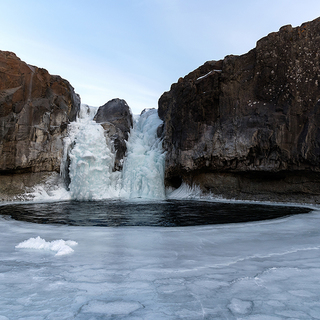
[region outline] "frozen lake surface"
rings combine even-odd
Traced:
[[[320,234],[319,230],[320,216],[318,210],[309,213],[256,222],[175,227],[139,226],[126,226],[112,227],[47,224],[58,221],[38,221],[42,224],[13,220],[7,215],[0,216],[0,319],[87,319],[240,319],[258,320],[293,319],[320,319]],[[34,248],[24,248],[22,244],[33,237]],[[88,203],[77,202],[86,211]],[[15,210],[23,212],[23,207],[16,205]],[[278,211],[289,209],[285,207],[277,207]],[[51,203],[58,208],[61,204]]]

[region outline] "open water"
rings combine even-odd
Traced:
[[[191,226],[217,224],[236,223],[272,219],[298,214],[308,213],[312,209],[305,207],[301,207],[244,203],[228,203],[208,201],[184,200],[138,201],[105,200],[97,201],[73,201],[38,203],[15,204],[0,206],[0,214],[12,217],[13,219],[36,223],[49,224],[64,224],[74,226],[97,226],[106,227],[129,226],[148,226],[171,227]]]

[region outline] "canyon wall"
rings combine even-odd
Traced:
[[[167,186],[177,187],[184,181],[191,185],[197,184],[205,191],[233,198],[239,198],[280,200],[285,199],[302,201],[310,197],[317,202],[320,190],[320,18],[295,28],[288,25],[258,41],[256,47],[246,54],[239,56],[230,55],[219,61],[209,61],[172,85],[170,90],[160,97],[158,112],[160,117],[165,123],[163,133],[166,162],[165,182]]]
[[[22,61],[12,52],[0,51],[0,199],[5,199],[5,194],[18,194],[27,187],[47,178],[49,173],[55,172],[59,173],[63,149],[63,139],[67,133],[67,126],[70,121],[74,121],[80,107],[80,98],[74,91],[73,87],[65,80],[58,76],[50,75],[47,70],[32,66]]]

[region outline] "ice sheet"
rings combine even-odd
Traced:
[[[309,214],[262,222],[196,227],[167,228],[147,227],[103,228],[40,225],[0,218],[0,319],[181,319],[320,319],[320,251],[319,212]],[[54,251],[14,248],[21,242],[38,236],[48,242],[59,239],[70,239],[78,243],[72,254],[57,256]]]

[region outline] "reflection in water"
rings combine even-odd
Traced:
[[[117,200],[108,200],[106,201],[93,201],[89,202],[71,201],[48,203],[40,203],[16,204],[0,206],[0,214],[10,216],[14,219],[37,223],[48,224],[62,224],[78,226],[102,226],[106,227],[125,226],[162,226],[166,227],[187,226],[233,223],[254,221],[272,219],[295,214],[301,214],[310,212],[311,208],[274,205],[268,205],[245,203],[227,203],[200,201],[170,200],[154,202],[132,202]]]

